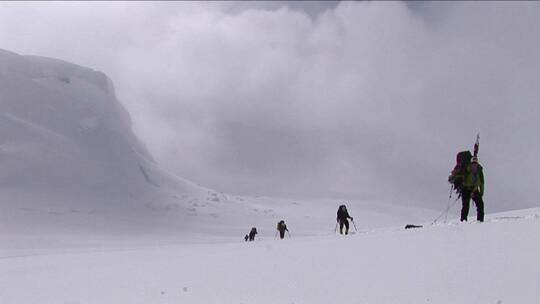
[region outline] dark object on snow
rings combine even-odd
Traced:
[[[249,241],[254,241],[255,239],[256,233],[257,235],[257,230],[254,226],[249,233]]]
[[[249,236],[247,233],[244,238],[246,242],[249,240]]]
[[[341,205],[338,209],[337,213],[337,217],[336,219],[339,224],[340,230],[340,234],[343,234],[343,228],[345,225],[345,235],[347,235],[349,230],[349,223],[348,221],[349,217],[352,221],[353,219],[348,213],[347,209],[345,205]]]
[[[280,235],[280,239],[284,239],[285,235],[285,231],[289,232],[288,231],[288,229],[284,221],[285,220],[281,220],[277,225],[277,230],[278,230]]]
[[[421,225],[419,225],[407,224],[405,227],[405,229],[420,228],[424,227]]]

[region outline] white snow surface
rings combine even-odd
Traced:
[[[273,226],[258,226],[263,235],[254,242],[244,242],[239,235],[234,234],[217,237],[185,237],[169,240],[145,236],[130,240],[117,238],[79,240],[76,249],[72,240],[52,241],[43,236],[32,251],[20,255],[6,248],[0,255],[0,303],[7,303],[287,303],[540,303],[540,297],[540,245],[540,209],[529,209],[520,212],[488,215],[485,223],[459,223],[454,220],[448,223],[405,231],[402,226],[374,229],[363,226],[363,210],[356,210],[357,233],[346,236],[335,235],[330,227],[329,231],[315,229],[319,233],[309,236],[301,236],[293,222],[289,222],[292,237],[277,241],[273,236]],[[23,244],[25,239],[16,239]]]
[[[168,173],[157,164],[132,132],[129,115],[115,98],[113,84],[103,73],[55,59],[18,55],[0,49],[0,304],[236,303],[250,304],[351,303],[540,303],[540,208],[493,214],[488,213],[485,224],[474,221],[474,207],[469,224],[456,222],[458,207],[451,208],[448,222],[430,223],[440,212],[378,202],[355,200],[346,202],[357,228],[351,225],[352,235],[336,235],[335,216],[341,201],[330,199],[300,199],[233,196],[209,189]],[[281,218],[287,222],[291,235],[284,240],[275,239],[276,224]],[[258,227],[259,235],[255,242],[244,242],[243,237],[251,227]],[[404,224],[423,224],[424,228],[404,230]],[[434,203],[434,209],[445,209],[444,203]]]

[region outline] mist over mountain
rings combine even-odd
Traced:
[[[320,199],[305,201],[281,198],[234,196],[212,190],[172,174],[155,162],[145,147],[132,132],[130,116],[116,98],[112,82],[104,73],[56,59],[32,56],[22,56],[6,51],[0,51],[0,153],[2,170],[0,174],[0,223],[4,232],[30,233],[52,230],[62,233],[72,230],[95,233],[149,233],[157,231],[175,234],[194,233],[211,235],[230,234],[243,235],[245,228],[257,225],[273,226],[276,220],[286,218],[292,221],[302,234],[311,234],[320,229],[331,230],[336,206],[341,202],[333,199]],[[404,219],[426,219],[433,215],[432,211],[386,205],[378,201],[349,201],[349,206],[366,216],[364,223],[374,227],[397,223]]]
[[[6,220],[2,223],[29,221],[33,217],[28,215],[14,216],[17,211],[41,211],[44,215],[71,213],[137,214],[147,216],[153,211],[178,208],[180,201],[202,196],[210,191],[162,170],[132,131],[130,116],[116,98],[113,83],[104,73],[56,59],[33,56],[22,56],[0,49],[0,157],[2,169],[0,173],[0,203]]]

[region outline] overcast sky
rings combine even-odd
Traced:
[[[235,194],[281,196],[361,198],[442,209],[446,203],[449,187],[446,180],[459,150],[472,149],[477,131],[481,134],[480,159],[486,173],[486,211],[540,206],[539,131],[540,95],[540,2],[375,2],[236,2],[111,2],[0,3],[0,48],[20,53],[55,57],[103,71],[113,79],[120,100],[132,115],[135,131],[162,166],[180,175],[217,190]]]

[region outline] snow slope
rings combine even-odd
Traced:
[[[142,230],[161,225],[165,211],[176,210],[178,214],[185,214],[191,203],[203,200],[207,204],[219,202],[224,196],[166,172],[159,167],[133,133],[129,115],[116,99],[112,82],[103,73],[55,59],[32,56],[23,56],[0,50],[0,166],[0,227],[3,232],[10,231],[34,233],[46,230],[56,231],[75,230],[80,232],[101,230],[105,232],[137,229]],[[181,219],[169,222],[172,226],[182,227]]]
[[[194,240],[141,246],[119,245],[115,247],[98,247],[75,253],[37,254],[33,256],[1,256],[0,261],[0,303],[68,303],[72,304],[95,303],[105,304],[130,303],[255,303],[260,304],[321,303],[464,303],[491,304],[514,303],[532,304],[540,302],[540,265],[537,260],[540,253],[540,209],[529,209],[517,214],[489,215],[485,223],[460,224],[455,222],[406,231],[402,227],[370,230],[348,236],[323,235],[279,240],[267,237],[255,242],[198,242]]]

